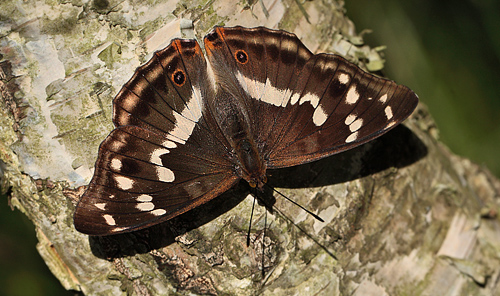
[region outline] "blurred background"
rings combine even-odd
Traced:
[[[500,176],[500,81],[500,1],[496,0],[403,0],[363,0],[351,1],[347,0],[345,4],[348,16],[356,23],[358,32],[370,28],[373,32],[364,36],[365,42],[373,47],[385,45],[386,64],[383,71],[386,76],[413,89],[428,107],[438,126],[441,140],[454,152],[489,168],[496,176]],[[20,211],[12,211],[7,204],[7,196],[0,196],[0,290],[0,295],[16,296],[57,295],[74,295],[74,292],[65,291],[48,269],[36,251],[36,239],[33,225]]]
[[[430,0],[360,0],[352,1],[346,0],[347,15],[355,22],[358,32],[370,28],[373,32],[364,36],[365,42],[371,46],[386,45],[385,53],[386,63],[383,71],[386,76],[413,89],[428,107],[440,131],[440,138],[454,153],[471,159],[478,164],[488,167],[496,176],[500,175],[500,0],[461,0],[457,1],[445,0],[436,1]]]

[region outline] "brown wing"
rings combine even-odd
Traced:
[[[122,89],[114,100],[114,122],[117,127],[101,144],[93,178],[87,190],[79,202],[74,215],[75,228],[84,233],[94,235],[104,235],[141,229],[171,218],[204,203],[230,188],[239,179],[234,173],[224,139],[213,122],[213,118],[204,107],[204,98],[213,94],[213,85],[208,84],[206,62],[196,41],[190,40],[175,40],[167,48],[156,53],[148,63],[138,68],[134,76]]]
[[[312,55],[295,35],[282,31],[259,28],[248,29],[240,27],[233,28],[217,28],[205,38],[205,46],[214,71],[225,70],[214,74],[222,77],[231,84],[239,85],[247,94],[244,102],[252,119],[250,123],[269,168],[278,168],[296,165],[311,161],[358,146],[383,134],[407,118],[418,104],[418,97],[409,88],[367,73],[338,55],[328,54]]]

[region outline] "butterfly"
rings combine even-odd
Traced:
[[[113,100],[113,121],[115,128],[100,145],[93,178],[77,205],[74,215],[74,225],[78,231],[91,235],[106,235],[139,230],[170,219],[214,199],[244,178],[251,187],[262,189],[267,182],[266,171],[311,162],[355,147],[379,137],[406,119],[418,105],[418,97],[413,91],[392,81],[369,74],[340,56],[332,54],[312,54],[293,33],[265,28],[216,27],[204,37],[205,54],[196,40],[175,39],[165,48],[156,52],[147,63],[139,67]]]

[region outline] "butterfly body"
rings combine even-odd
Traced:
[[[113,121],[116,127],[100,146],[94,177],[78,205],[74,216],[75,226],[79,231],[93,235],[103,235],[137,230],[167,220],[202,204],[226,191],[242,178],[253,187],[262,188],[266,180],[266,170],[296,165],[316,160],[360,145],[381,135],[406,119],[417,105],[419,99],[412,91],[391,81],[368,74],[339,56],[330,54],[312,54],[293,33],[263,28],[217,27],[204,38],[205,56],[196,40],[175,39],[167,48],[155,53],[151,60],[139,68],[114,99]]]

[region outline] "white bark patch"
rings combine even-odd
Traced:
[[[462,214],[456,213],[453,218],[444,240],[437,254],[439,256],[448,256],[452,258],[463,259],[467,258],[474,249],[474,245],[478,243],[476,221]]]
[[[94,206],[101,210],[105,210],[106,203],[98,203],[94,204]]]

